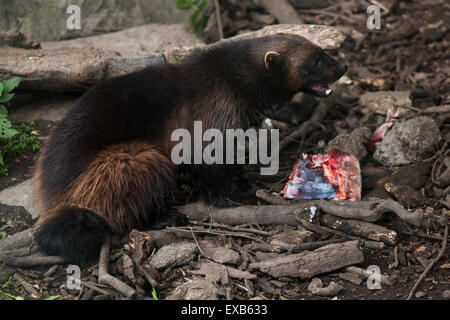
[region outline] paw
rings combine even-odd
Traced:
[[[174,209],[171,209],[164,213],[160,218],[157,223],[150,227],[154,230],[164,229],[167,227],[176,226],[180,226],[188,224],[188,220],[186,216],[183,214],[179,212]]]

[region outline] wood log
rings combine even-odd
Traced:
[[[292,206],[279,206],[275,205],[259,206],[245,206],[226,208],[219,208],[208,206],[201,202],[197,202],[176,208],[178,211],[186,215],[190,220],[203,221],[212,221],[215,223],[230,225],[242,225],[246,224],[267,225],[283,225],[298,226],[298,220],[297,208]]]
[[[291,277],[303,279],[311,278],[319,274],[330,272],[344,267],[360,263],[364,261],[364,256],[358,245],[358,241],[349,241],[344,243],[332,244],[313,251],[306,251],[301,253],[279,257],[261,262],[251,263],[249,267],[251,271],[257,269],[274,277]]]
[[[19,88],[24,89],[52,91],[84,91],[92,85],[106,79],[139,70],[152,65],[166,62],[175,63],[194,50],[204,48],[204,46],[193,48],[177,48],[168,50],[163,53],[150,54],[144,58],[137,58],[121,57],[118,53],[108,50],[92,48],[70,48],[29,50],[2,46],[0,50],[0,73],[5,78],[19,76],[23,78]],[[258,31],[243,34],[223,41],[264,36],[281,32],[301,35],[323,48],[338,48],[344,39],[343,34],[333,27],[308,25],[277,25],[266,27]]]
[[[359,201],[355,202],[346,200],[330,201],[322,199],[320,200],[287,200],[276,194],[271,194],[263,190],[259,190],[255,193],[257,197],[270,203],[276,205],[288,205],[307,208],[312,206],[316,206],[326,213],[346,219],[356,219],[369,222],[374,222],[382,218],[385,213],[392,212],[396,214],[400,218],[406,222],[413,225],[418,226],[422,224],[424,217],[423,209],[418,209],[413,212],[408,211],[398,202],[388,199],[378,199],[374,198],[368,201]]]
[[[332,215],[326,214],[321,217],[321,223],[333,229],[352,235],[368,239],[377,241],[381,241],[387,244],[391,245],[395,245],[397,241],[397,233],[384,227],[368,222],[350,219],[341,219]]]
[[[37,228],[31,228],[10,236],[5,239],[0,240],[0,264],[4,263],[8,265],[20,267],[29,267],[47,265],[61,264],[65,262],[65,259],[57,256],[46,256],[39,252],[39,249],[33,238]]]

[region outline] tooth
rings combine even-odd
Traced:
[[[332,92],[332,90],[331,89],[327,89],[325,92],[326,95],[330,95]]]

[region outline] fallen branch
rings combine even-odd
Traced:
[[[448,224],[446,224],[444,232],[444,234],[442,242],[442,247],[437,257],[429,263],[429,264],[420,276],[411,290],[406,300],[410,300],[414,294],[417,288],[421,282],[427,275],[429,272],[438,261],[442,258],[445,253],[447,247],[448,229]]]
[[[234,237],[238,237],[245,238],[256,241],[262,241],[248,234],[247,234],[240,232],[230,232],[218,231],[214,231],[207,229],[198,229],[190,227],[167,227],[168,230],[174,230],[184,232],[188,232],[192,234],[197,233],[210,234],[227,236]],[[195,238],[195,236],[192,237]]]
[[[326,214],[321,217],[321,223],[329,227],[342,232],[364,238],[377,241],[381,241],[387,244],[391,245],[395,245],[397,241],[397,233],[382,226],[377,225],[369,222],[348,219],[340,219],[332,215]]]
[[[153,249],[153,240],[151,236],[147,233],[141,232],[137,230],[132,230],[130,233],[130,238],[129,245],[125,248],[127,248],[137,269],[139,273],[143,275],[153,288],[158,288],[159,272],[152,266],[148,263],[148,258],[151,254],[151,250]]]
[[[108,273],[109,258],[110,242],[110,238],[105,242],[101,249],[99,263],[98,279],[99,283],[106,284],[114,288],[124,295],[130,298],[136,294],[135,290],[126,284]]]
[[[39,252],[39,249],[37,245],[34,241],[34,235],[36,231],[36,228],[31,228],[20,232],[19,232],[4,239],[0,240],[0,262],[8,265],[20,267],[32,267],[46,265],[62,264],[65,263],[65,259],[57,256],[46,256]]]
[[[32,298],[39,299],[41,298],[41,294],[29,283],[17,272],[16,272],[13,277],[25,290],[26,292],[30,294]]]
[[[283,241],[281,241],[277,239],[271,241],[271,245],[278,247],[286,251],[288,251],[288,253],[298,253],[307,250],[314,250],[327,245],[345,242],[349,240],[348,239],[343,237],[341,238],[329,240],[313,242],[297,244],[297,245],[287,243]]]
[[[385,213],[389,212],[393,212],[400,218],[406,222],[415,226],[421,226],[423,219],[423,209],[418,209],[413,212],[408,211],[399,203],[393,200],[387,199],[372,199],[369,201],[347,201],[349,200],[330,201],[322,199],[318,200],[309,200],[305,201],[293,200],[287,200],[278,195],[271,194],[264,190],[259,190],[255,193],[257,197],[270,203],[278,205],[288,205],[300,207],[309,208],[312,206],[316,206],[326,213],[346,219],[356,219],[368,222],[374,222],[382,218]]]
[[[219,208],[205,205],[203,202],[197,202],[176,208],[178,211],[184,214],[191,220],[201,221],[204,222],[209,221],[215,223],[230,225],[282,225],[282,224],[294,226],[298,226],[296,208],[291,206],[276,206],[272,205],[266,206],[245,206],[226,208]]]
[[[6,256],[2,261],[7,265],[19,267],[33,267],[49,265],[60,264],[64,264],[67,262],[64,258],[57,256],[44,256],[40,254],[35,254],[23,257]]]
[[[350,241],[342,243],[333,244],[320,248],[314,251],[306,251],[301,253],[279,257],[261,262],[251,263],[248,269],[253,270],[257,269],[276,278],[281,277],[294,277],[302,279],[310,278],[316,275],[329,272],[351,265],[357,264],[364,261],[364,257],[362,252],[358,246],[358,241]]]

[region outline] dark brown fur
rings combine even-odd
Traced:
[[[314,84],[327,84],[336,81],[345,71],[346,67],[329,57],[319,48],[301,37],[281,34],[262,38],[223,43],[193,54],[177,65],[165,64],[156,66],[125,76],[109,80],[92,88],[79,100],[56,128],[41,156],[37,173],[37,192],[43,206],[43,212],[38,222],[41,228],[36,241],[48,253],[64,255],[75,261],[83,259],[82,252],[97,250],[108,230],[103,227],[103,223],[114,232],[124,233],[133,228],[141,228],[158,223],[167,211],[165,198],[170,197],[174,184],[175,168],[170,159],[170,152],[175,143],[170,141],[173,130],[184,127],[192,132],[194,121],[202,121],[204,129],[215,128],[220,130],[240,128],[245,130],[255,113],[273,105],[287,102],[299,91],[310,91]],[[191,175],[203,197],[208,203],[221,204],[231,194],[232,168],[228,166],[187,166],[180,166]],[[97,228],[101,236],[84,251],[83,237],[92,242]]]

